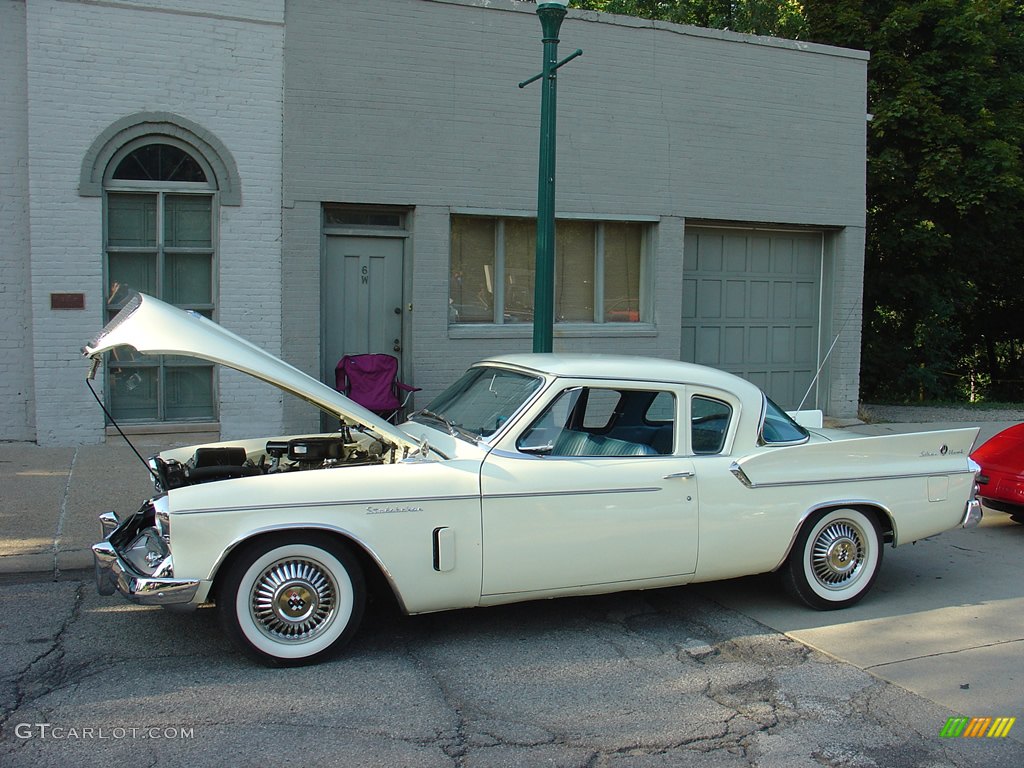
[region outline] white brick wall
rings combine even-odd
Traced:
[[[29,277],[28,179],[27,149],[28,137],[26,111],[13,107],[26,102],[25,3],[18,0],[0,0],[0,106],[0,177],[0,269],[0,372],[0,440],[30,440],[35,438],[34,426],[31,321],[28,287]]]
[[[56,0],[29,0],[27,5],[29,170],[30,174],[29,215],[32,243],[32,294],[37,438],[40,444],[103,440],[103,417],[83,385],[86,366],[78,350],[103,323],[101,198],[78,196],[77,187],[84,154],[103,131],[119,118],[143,112],[170,112],[201,126],[226,146],[237,165],[241,181],[242,206],[221,208],[219,251],[219,321],[274,352],[280,352],[280,191],[284,0],[249,0],[214,4],[192,0],[103,4]],[[282,416],[278,393],[249,379],[225,373],[220,380],[222,434],[226,437],[279,431]],[[56,291],[85,291],[86,311],[50,311],[49,293]]]

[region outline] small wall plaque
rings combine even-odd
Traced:
[[[50,298],[51,310],[81,310],[85,309],[85,298],[84,293],[51,293]]]

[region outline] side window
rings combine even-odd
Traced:
[[[702,396],[693,396],[691,400],[691,446],[694,454],[703,455],[718,454],[723,450],[731,418],[732,410],[729,405],[721,401]]]
[[[573,456],[600,457],[653,456],[672,453],[674,444],[675,400],[671,393],[642,390],[620,390],[608,387],[578,387],[562,391],[538,419],[526,430],[517,442],[518,451],[535,455],[561,457]]]

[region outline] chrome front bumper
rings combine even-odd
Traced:
[[[983,514],[981,502],[977,499],[971,499],[967,503],[964,516],[961,522],[961,527],[966,528],[970,528],[978,526],[982,520]]]
[[[193,602],[200,586],[200,579],[180,579],[143,573],[125,557],[124,550],[146,534],[139,513],[121,522],[113,512],[107,512],[99,517],[104,540],[92,546],[97,590],[102,595],[111,595],[118,592],[128,600],[141,605],[174,605]],[[170,567],[170,555],[155,569],[156,573],[166,573]]]

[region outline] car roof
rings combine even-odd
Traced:
[[[542,374],[563,377],[615,379],[701,385],[728,391],[744,398],[759,397],[761,390],[752,383],[733,374],[706,366],[674,360],[639,356],[603,354],[559,353],[524,353],[492,356],[479,362],[486,364],[505,365],[535,371]]]

